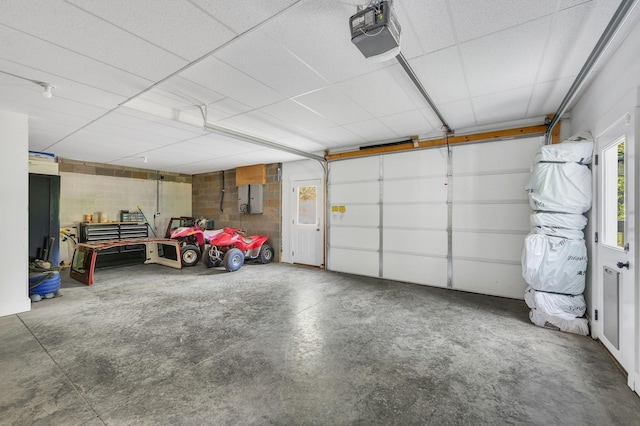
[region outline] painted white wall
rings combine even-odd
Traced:
[[[293,262],[291,254],[291,228],[292,214],[291,207],[293,182],[297,180],[316,179],[321,179],[324,187],[324,172],[321,164],[314,160],[301,160],[303,161],[288,162],[282,164],[282,238],[282,245],[281,262],[289,263]]]
[[[119,221],[121,210],[137,211],[137,205],[141,208],[151,225],[155,226],[156,233],[160,237],[164,237],[164,232],[171,216],[191,216],[192,212],[191,193],[193,186],[189,183],[181,183],[160,181],[158,191],[156,181],[152,180],[106,176],[61,172],[61,186],[60,219],[61,228],[77,227],[86,214],[91,214],[96,222],[98,212],[105,212],[107,221]],[[68,263],[67,247],[61,247],[60,253],[61,259]],[[157,205],[157,194],[159,194],[159,208],[160,214],[156,215],[154,224],[154,215]],[[150,230],[149,235],[154,236]]]
[[[565,121],[563,125],[569,127],[571,135],[584,130],[590,130],[594,135],[598,134],[638,103],[638,88],[640,84],[640,24],[636,22],[636,25],[599,73],[571,111],[571,119]],[[591,317],[593,317],[592,289],[593,283],[593,274],[589,274],[589,278],[585,294]],[[594,217],[591,213],[586,238],[590,255],[593,252],[593,230],[591,226]]]
[[[5,225],[3,231],[5,244],[0,244],[0,257],[5,268],[0,279],[0,317],[30,310],[30,300],[28,296],[28,143],[28,116],[21,114],[0,110],[0,143],[3,152],[0,158],[0,180],[2,184],[2,199],[5,204],[0,211],[0,223]]]
[[[573,133],[583,130],[589,130],[595,135],[599,134],[625,113],[633,111],[634,107],[640,106],[640,23],[637,18],[626,38],[607,62],[571,111],[571,120],[567,123]],[[640,269],[636,267],[634,276],[636,323],[636,330],[640,330]],[[592,290],[595,285],[594,273],[589,273],[585,294],[590,315],[593,319],[595,309]],[[635,371],[629,371],[629,382],[640,383],[640,340],[636,335],[635,358]],[[640,206],[640,197],[636,197],[636,202],[634,207],[635,217],[635,222],[632,227],[635,231],[635,242],[639,241],[640,217],[637,213]],[[590,257],[594,253],[593,230],[591,224],[588,228],[587,241]],[[636,258],[631,263],[636,265],[640,265],[640,250],[635,249]],[[640,187],[640,178],[637,172],[634,177],[636,193]],[[636,171],[640,170],[640,160],[636,157],[634,161]],[[640,132],[637,125],[635,140],[640,140]],[[590,223],[595,217],[592,210],[590,217]],[[595,260],[591,258],[590,265],[595,264]],[[637,385],[636,392],[640,393]],[[636,122],[638,117],[636,112]]]

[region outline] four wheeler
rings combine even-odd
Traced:
[[[245,231],[241,229],[225,227],[222,232],[212,236],[207,241],[210,245],[207,249],[204,256],[205,263],[209,267],[215,267],[223,265],[227,271],[232,272],[239,270],[246,259],[255,259],[264,264],[272,262],[274,254],[272,247],[266,244],[269,237],[265,236],[245,236]]]
[[[169,223],[167,230],[168,238],[175,239],[180,242],[182,263],[183,267],[194,266],[200,260],[205,248],[205,228],[207,223],[206,219],[202,218],[196,220],[192,218],[184,217],[179,218],[172,218]],[[176,226],[177,225],[186,225],[184,226]]]

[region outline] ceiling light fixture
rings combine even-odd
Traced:
[[[52,93],[51,90],[56,87],[44,82],[38,82],[36,83],[43,87],[44,91],[42,92],[42,96],[45,98],[50,98],[52,97]]]
[[[18,75],[4,71],[0,70],[0,73],[8,75],[17,78],[31,82],[40,86],[45,90],[41,93],[43,97],[48,99],[52,97],[51,89],[56,87],[48,83],[28,78]]]

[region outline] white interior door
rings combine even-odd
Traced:
[[[317,266],[322,266],[324,254],[323,249],[323,191],[321,179],[313,179],[309,180],[297,180],[293,182],[292,188],[293,196],[291,200],[291,245],[292,251],[291,256],[293,263]]]
[[[627,114],[596,138],[596,153],[598,157],[598,164],[595,168],[596,172],[596,207],[598,239],[595,266],[592,271],[596,282],[595,301],[598,318],[594,318],[595,334],[628,373],[628,384],[633,389],[637,389],[635,381],[637,369],[635,365],[636,351],[636,315],[637,303],[634,256],[635,248],[635,209],[634,154],[635,148],[634,127],[631,113]]]

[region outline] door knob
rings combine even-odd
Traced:
[[[629,265],[629,261],[622,263],[624,262],[619,261],[618,263],[617,261],[617,267],[620,268],[625,268],[629,269],[630,263]]]

